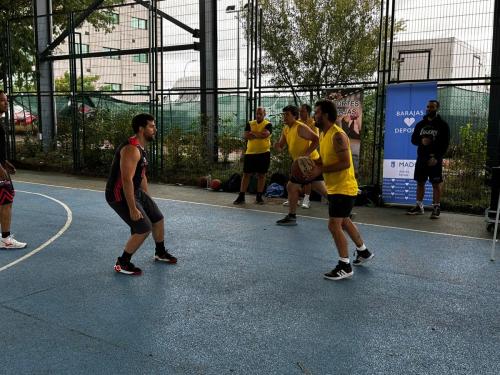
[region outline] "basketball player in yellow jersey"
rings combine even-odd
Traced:
[[[299,116],[301,122],[308,126],[312,130],[319,136],[319,129],[315,125],[314,118],[310,116],[312,109],[310,105],[306,104],[302,104],[300,107]],[[303,186],[304,198],[302,202],[301,207],[305,209],[310,209],[310,196],[312,188],[310,183]]]
[[[270,154],[271,142],[272,124],[265,118],[266,114],[264,107],[258,107],[256,110],[256,120],[250,121],[245,127],[244,137],[247,141],[247,146],[244,158],[243,177],[241,183],[240,192],[237,198],[233,203],[237,205],[245,203],[245,194],[248,188],[251,175],[256,172],[258,179],[257,190],[257,194],[255,203],[260,204],[264,204],[262,197],[265,184],[265,177],[270,165]]]
[[[344,229],[356,245],[355,258],[352,265],[360,265],[374,257],[366,247],[357,228],[351,220],[350,216],[358,190],[358,186],[355,176],[349,140],[342,128],[336,125],[337,111],[334,103],[328,100],[320,100],[315,105],[315,114],[316,126],[321,130],[320,143],[320,152],[324,179],[327,187],[329,204],[329,220],[328,227],[333,237],[340,258],[337,266],[331,271],[324,275],[325,279],[336,280],[351,277],[353,273],[349,258],[348,243],[344,233]]]
[[[319,154],[317,150],[319,139],[318,135],[307,126],[298,120],[299,111],[297,107],[290,105],[283,108],[283,120],[285,125],[279,141],[275,144],[275,148],[281,152],[286,144],[293,161],[302,156],[310,157],[313,160],[319,160]],[[287,185],[289,213],[282,219],[276,222],[278,225],[289,226],[297,225],[296,220],[296,211],[298,199],[303,184],[295,180],[293,175]],[[312,188],[324,196],[326,196],[326,188],[321,175],[310,181]]]

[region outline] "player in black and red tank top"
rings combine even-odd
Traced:
[[[146,144],[154,139],[157,131],[154,117],[149,114],[139,114],[133,118],[132,125],[135,135],[118,147],[112,163],[110,175],[107,182],[105,195],[108,203],[131,228],[131,235],[125,246],[122,256],[118,258],[114,268],[116,272],[132,275],[139,275],[143,272],[131,262],[131,258],[147,237],[151,231],[156,244],[155,260],[175,264],[178,260],[166,250],[164,244],[164,217],[157,206],[148,193],[148,185],[146,171],[148,163],[145,148]]]

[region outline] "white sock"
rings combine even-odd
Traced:
[[[367,248],[363,242],[362,246],[358,247],[356,247],[357,250],[362,251],[366,250]]]
[[[340,258],[339,257],[340,261],[348,264],[350,263],[350,261],[349,257],[345,258],[341,257]]]
[[[305,194],[304,197],[304,201],[310,200],[309,199],[310,195],[309,194]]]
[[[421,209],[423,206],[423,201],[418,201],[417,199],[416,203]]]

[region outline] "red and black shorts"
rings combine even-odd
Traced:
[[[11,180],[7,180],[3,181],[0,181],[0,206],[9,205],[7,204],[12,204],[14,199],[15,193],[15,191]]]

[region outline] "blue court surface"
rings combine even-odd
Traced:
[[[278,227],[274,223],[282,214],[166,200],[156,200],[166,217],[166,244],[179,259],[177,266],[153,263],[154,242],[149,238],[132,261],[144,270],[143,276],[132,277],[114,273],[113,266],[129,233],[127,227],[107,205],[102,192],[17,183],[13,230],[19,240],[30,242],[27,250],[0,250],[0,374],[298,374],[322,375],[355,374],[500,374],[500,266],[489,261],[490,243],[485,240],[364,225],[359,226],[366,243],[376,256],[371,264],[356,269],[353,279],[335,282],[322,279],[322,275],[336,264],[337,256],[324,219],[300,218],[298,227]]]

